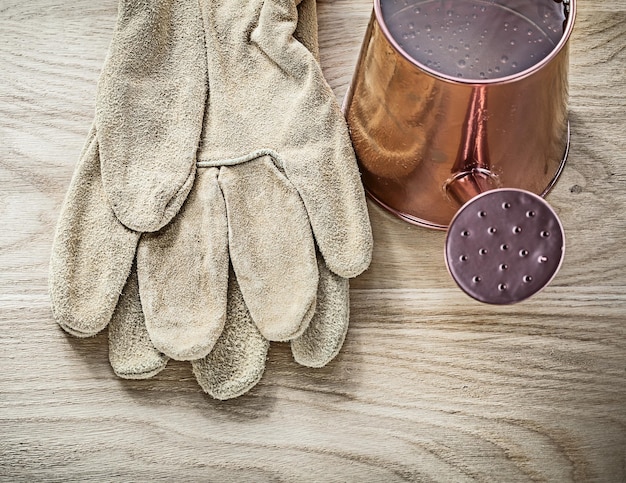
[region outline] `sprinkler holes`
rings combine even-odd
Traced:
[[[449,226],[449,233],[454,235],[446,238],[446,259],[450,273],[459,286],[469,295],[479,301],[498,305],[518,302],[534,294],[547,284],[560,265],[562,254],[562,232],[558,220],[543,200],[521,190],[494,190],[469,208],[461,208]]]

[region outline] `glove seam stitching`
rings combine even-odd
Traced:
[[[227,166],[233,166],[246,163],[264,156],[270,156],[278,166],[279,168],[284,169],[284,164],[280,155],[275,151],[271,149],[259,149],[261,150],[256,150],[246,155],[238,157],[226,159],[212,160],[199,160],[195,163],[197,168],[203,168]]]

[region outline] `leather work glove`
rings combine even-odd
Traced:
[[[293,340],[294,356],[313,365],[332,357],[341,345],[347,324],[347,279],[367,268],[371,255],[371,234],[361,187],[345,124],[313,55],[292,37],[298,15],[293,1],[249,2],[243,8],[234,2],[222,4],[167,1],[120,5],[118,25],[99,87],[96,120],[70,188],[59,223],[52,256],[50,284],[54,315],[61,326],[77,336],[93,335],[110,323],[111,361],[119,376],[145,378],[161,370],[169,357],[194,361],[194,371],[204,389],[218,397],[232,397],[254,384],[263,370],[269,340]],[[315,344],[324,320],[345,320],[331,350],[329,344]],[[257,379],[243,384],[236,380],[243,371]]]
[[[264,372],[269,343],[259,332],[250,316],[232,271],[229,281],[227,318],[225,328],[211,351],[205,358],[192,362],[193,371],[199,384],[205,392],[217,399],[230,399],[245,393],[257,384]],[[348,328],[349,316],[349,294],[348,280],[332,273],[323,264],[322,259],[318,258],[320,273],[317,308],[312,320],[303,334],[291,342],[292,355],[299,364],[310,367],[322,367],[332,360],[341,348]],[[136,280],[136,273],[132,271],[109,326],[109,358],[115,373],[124,379],[147,379],[164,369],[168,361],[168,357],[156,350],[152,344],[145,326]]]
[[[208,357],[193,362],[194,373],[203,390],[218,399],[227,399],[243,394],[258,382],[264,371],[269,343],[256,329],[231,270],[229,281],[227,318],[224,330]],[[315,314],[305,332],[290,343],[294,358],[300,364],[311,367],[323,367],[339,352],[345,337],[349,320],[349,294],[348,280],[329,271],[318,255],[318,265],[320,276]],[[166,366],[167,358],[152,347],[144,322],[135,277],[132,272],[109,327],[110,360],[115,372],[122,377],[134,379],[148,378]],[[304,0],[298,7],[298,23],[294,36],[318,58],[317,25],[315,0]]]

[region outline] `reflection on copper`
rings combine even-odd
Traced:
[[[444,184],[447,195],[460,206],[479,194],[491,189],[498,187],[498,180],[491,170],[487,124],[489,116],[487,108],[487,86],[474,86],[471,94],[466,116],[463,126],[463,130],[458,154],[452,168],[452,176]]]
[[[434,74],[407,57],[389,34],[382,20],[380,0],[375,0],[375,6],[344,107],[367,194],[389,211],[412,223],[445,230],[461,203],[479,192],[499,187],[520,188],[543,196],[555,182],[564,164],[568,145],[568,39],[573,26],[575,5],[570,1],[570,14],[562,40],[550,55],[535,68],[518,76],[469,82]]]
[[[488,118],[487,103],[487,86],[477,86],[472,89],[469,105],[464,123],[459,153],[452,169],[453,173],[472,170],[474,168],[480,168],[484,170],[490,170],[489,152],[489,148],[487,140],[487,122]]]

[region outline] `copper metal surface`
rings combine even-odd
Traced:
[[[523,300],[538,292],[550,282],[560,267],[564,253],[564,235],[562,226],[556,214],[544,199],[527,191],[512,189],[496,189],[475,197],[461,208],[451,222],[446,239],[445,254],[448,270],[461,289],[476,300],[493,304],[512,304]]]
[[[407,56],[389,34],[382,18],[380,0],[375,0],[375,6],[344,108],[367,193],[384,207],[407,221],[429,227],[445,229],[462,202],[481,191],[498,187],[518,188],[544,195],[555,182],[565,161],[569,139],[567,114],[568,82],[568,41],[575,15],[574,0],[569,3],[570,12],[561,40],[551,54],[530,69],[513,76],[477,81],[449,77],[438,73]]]
[[[445,181],[444,186],[446,194],[460,206],[479,194],[498,187],[499,183],[498,177],[493,171],[491,166],[488,139],[487,121],[488,117],[487,102],[487,85],[478,85],[473,88],[470,100],[462,130],[459,151],[452,167],[452,176]]]

